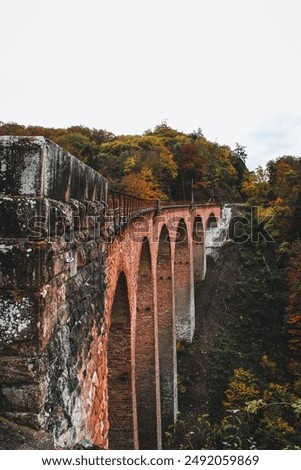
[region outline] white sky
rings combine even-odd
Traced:
[[[0,0],[0,121],[14,121],[21,124],[66,127],[77,124],[104,129],[116,134],[141,133],[164,120],[171,126],[186,132],[201,128],[208,139],[234,147],[236,142],[247,147],[248,167],[253,168],[283,154],[301,155],[301,67],[300,63],[301,41],[301,0]]]

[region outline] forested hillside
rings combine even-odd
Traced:
[[[233,219],[232,242],[224,247],[217,261],[209,263],[206,279],[197,289],[197,322],[196,341],[191,345],[179,345],[180,397],[181,417],[168,436],[169,445],[173,448],[242,449],[301,449],[301,269],[301,158],[285,156],[268,163],[266,169],[261,168],[249,173],[241,186],[246,205]],[[215,288],[217,282],[220,289]]]
[[[214,200],[218,201],[241,200],[241,187],[247,171],[245,163],[246,154],[243,147],[238,145],[233,150],[229,147],[208,141],[199,130],[190,134],[185,134],[171,128],[164,123],[157,125],[153,131],[149,130],[142,135],[116,136],[104,130],[91,129],[81,126],[74,126],[67,129],[56,129],[33,126],[26,127],[15,123],[1,124],[0,129],[0,135],[18,135],[33,136],[42,135],[52,140],[78,158],[98,171],[109,180],[111,189],[122,191],[145,199],[191,200],[191,192],[193,188],[195,199],[199,201]]]

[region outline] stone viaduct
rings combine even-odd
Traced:
[[[75,443],[87,439],[101,448],[122,449],[161,449],[162,435],[175,420],[177,411],[177,371],[176,342],[182,340],[191,341],[194,333],[194,284],[205,278],[205,233],[218,223],[221,211],[220,205],[191,205],[146,201],[109,191],[107,181],[100,175],[45,138],[0,137],[0,415],[11,421],[33,429],[48,431],[53,437],[56,448],[73,448]]]

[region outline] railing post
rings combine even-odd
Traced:
[[[116,215],[115,210],[116,206],[115,201],[115,194],[113,191],[112,195],[113,195],[112,199],[113,205],[113,216],[114,230],[115,235],[117,230]]]
[[[156,215],[160,214],[161,210],[161,200],[157,200],[155,212]]]
[[[191,194],[191,203],[190,210],[193,210],[195,205],[194,196],[193,181],[192,179]]]

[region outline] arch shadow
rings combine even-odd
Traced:
[[[128,293],[127,281],[124,272],[121,272],[117,282],[111,314],[111,323],[108,341],[108,390],[109,432],[109,449],[134,449],[134,429],[131,372],[132,367],[131,360],[131,320]]]
[[[184,219],[183,218],[178,222],[175,246],[174,272],[175,286],[175,307],[177,340],[185,340],[190,342],[192,339],[194,328],[194,294],[192,274],[191,257],[190,248],[188,240],[188,230]]]
[[[175,422],[177,409],[177,374],[176,351],[176,333],[175,322],[174,299],[174,285],[172,277],[172,268],[171,249],[169,233],[165,224],[161,230],[159,242],[159,247],[157,261],[157,300],[158,322],[159,363],[160,375],[160,398],[161,404],[162,436],[168,429],[169,425]]]
[[[144,238],[142,246],[138,276],[137,297],[136,332],[135,357],[136,390],[138,429],[139,449],[156,449],[158,446],[157,394],[155,353],[156,349],[155,341],[154,290],[152,275],[151,256],[148,238]]]
[[[205,247],[204,228],[203,221],[201,216],[197,214],[194,220],[192,237],[193,239],[193,255],[194,277],[194,283],[199,283],[204,279],[205,275]]]

